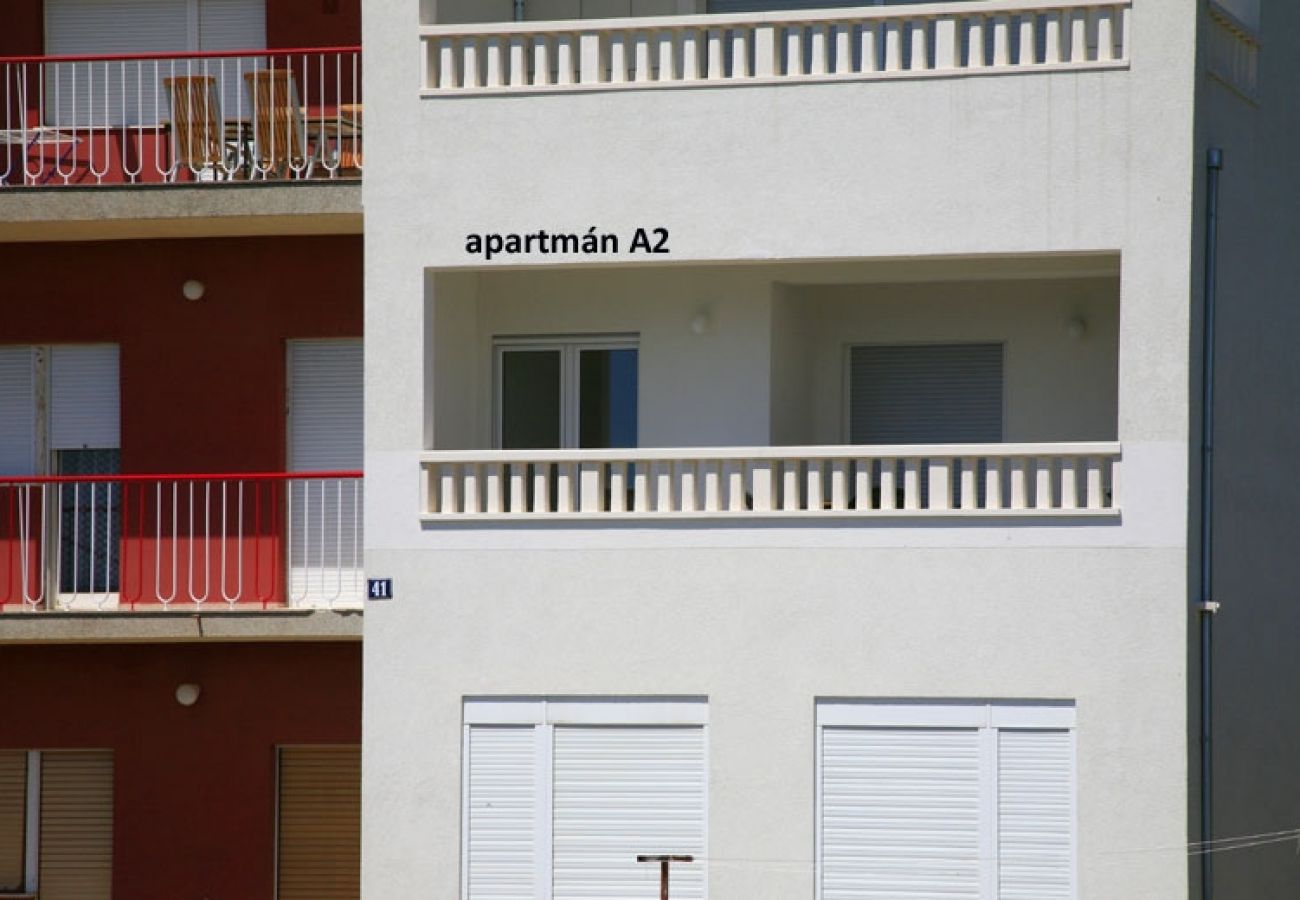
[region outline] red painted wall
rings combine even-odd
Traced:
[[[285,341],[290,338],[362,336],[362,239],[358,236],[330,236],[28,244],[0,244],[0,344],[111,342],[121,345],[121,430],[124,473],[282,471],[285,460]],[[191,277],[207,285],[200,301],[184,300],[180,286]]]
[[[3,24],[0,28],[0,56],[22,56],[43,54],[43,0],[5,0],[3,7]]]
[[[360,743],[361,645],[357,644],[289,644],[10,646],[0,656],[0,682],[7,685],[0,747],[7,749],[112,748],[115,763],[114,896],[134,900],[272,900],[274,889],[275,746],[283,744]],[[180,707],[173,698],[177,684],[200,683],[203,692],[195,707]]]

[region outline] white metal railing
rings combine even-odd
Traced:
[[[360,47],[97,56],[0,57],[0,186],[32,186],[218,182],[276,179],[287,180],[359,177],[362,166],[362,108]]]
[[[424,518],[431,521],[482,518],[577,518],[926,516],[1054,516],[1113,515],[1119,512],[1120,445],[1116,443],[1017,444],[530,451],[449,451],[425,453],[422,458]]]
[[[439,25],[421,27],[425,63],[423,93],[428,96],[520,92],[685,87],[885,78],[931,75],[978,74],[1120,67],[1128,65],[1130,0],[980,0],[965,2],[792,12],[612,19],[511,24]]]
[[[1252,101],[1259,101],[1259,68],[1260,40],[1257,31],[1235,17],[1221,5],[1211,0],[1208,7],[1210,25],[1207,36],[1207,66],[1210,73]]]
[[[333,473],[154,476],[82,476],[0,479],[0,610],[214,609],[246,610],[276,607],[327,607],[360,605],[364,598],[362,562],[362,480],[359,472]]]

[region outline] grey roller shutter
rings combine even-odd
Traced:
[[[119,353],[116,345],[71,346],[54,346],[50,352],[50,444],[52,449],[110,449],[120,447]]]
[[[827,728],[822,735],[821,833],[822,849],[821,898],[825,900],[866,900],[870,898],[965,898],[980,899],[980,741],[977,729],[873,728]]]
[[[1001,343],[978,344],[861,346],[850,349],[850,443],[858,444],[996,443],[1003,439],[1003,349]]]
[[[360,767],[361,752],[358,746],[286,747],[279,751],[278,843],[277,852],[277,900],[354,900],[360,896]]]
[[[871,0],[708,0],[708,12],[712,14],[757,12],[770,12],[840,8],[865,7],[882,5]]]
[[[29,475],[36,473],[36,436],[37,432],[35,390],[35,350],[30,347],[0,347],[0,454],[0,475]]]
[[[1073,736],[1069,730],[1000,730],[998,737],[998,794],[999,900],[1069,900],[1073,895]]]
[[[530,726],[511,726],[474,725],[469,728],[467,752],[468,779],[466,801],[466,900],[536,900],[537,880],[537,789],[537,752],[538,730]]]
[[[636,863],[637,854],[691,854],[701,861],[705,850],[706,767],[704,731],[701,727],[555,727],[554,776],[553,900],[658,898],[659,892],[658,866]],[[703,862],[675,865],[672,876],[672,896],[677,900],[699,900],[704,894]]]
[[[202,0],[199,6],[199,49],[207,52],[266,48],[266,0]],[[253,105],[244,84],[243,74],[265,66],[265,58],[242,57],[207,60],[202,71],[218,79],[221,85],[221,99],[222,113],[226,119],[249,118]],[[303,97],[303,102],[319,103],[320,97]]]
[[[112,888],[113,824],[113,759],[111,751],[48,751],[41,754],[41,790],[39,874],[40,900],[109,900]]]

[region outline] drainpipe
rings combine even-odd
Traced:
[[[526,0],[514,0],[513,6],[514,12],[514,20],[521,22],[525,20],[525,8]]]
[[[1222,149],[1210,148],[1207,158],[1207,193],[1204,282],[1201,453],[1201,526],[1200,547],[1201,567],[1198,608],[1200,631],[1200,862],[1202,900],[1213,900],[1213,855],[1209,852],[1213,838],[1212,693],[1212,622],[1220,604],[1212,599],[1213,462],[1215,347],[1215,313],[1217,266],[1219,181],[1223,162]]]

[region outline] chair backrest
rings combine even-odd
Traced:
[[[266,69],[245,73],[244,78],[249,90],[253,120],[253,133],[256,161],[260,168],[282,173],[294,166],[301,166],[305,160],[305,122],[299,104],[298,93],[293,72],[287,69]]]
[[[223,158],[224,137],[220,98],[215,77],[203,75],[165,77],[163,81],[171,107],[171,137],[175,164],[198,169],[204,169],[220,163]]]

